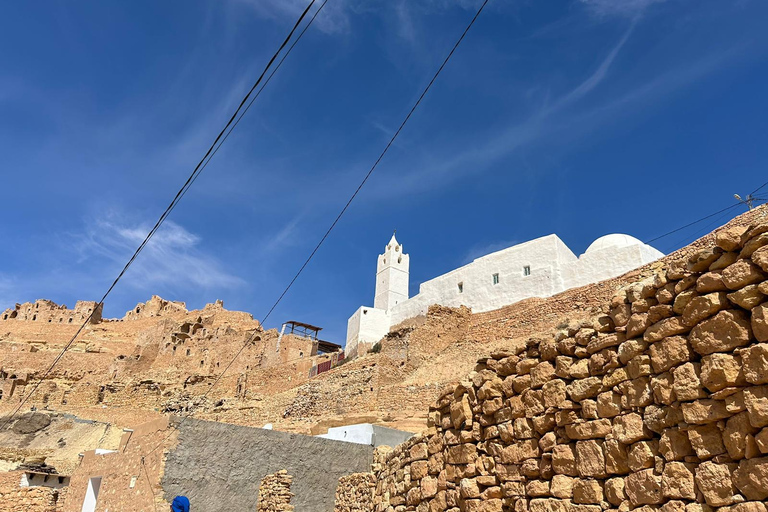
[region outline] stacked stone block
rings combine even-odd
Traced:
[[[336,493],[335,512],[366,512],[372,510],[373,499],[373,495],[376,485],[376,481],[372,473],[355,473],[339,478],[339,484]]]
[[[293,478],[286,470],[281,470],[275,473],[265,476],[262,480],[259,489],[259,496],[257,506],[257,512],[291,512],[295,509],[290,503],[293,495],[290,491]]]
[[[389,452],[377,452],[373,468],[376,484],[372,509],[378,512],[437,511],[593,512],[638,510],[672,512],[765,512],[768,494],[768,224],[720,231],[713,247],[706,248],[616,295],[598,318],[561,331],[543,340],[539,337],[484,358],[467,378],[444,392],[430,412],[428,430]]]

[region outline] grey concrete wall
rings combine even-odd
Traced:
[[[180,424],[178,446],[168,453],[162,484],[166,498],[169,502],[177,495],[185,495],[191,500],[191,512],[210,512],[255,511],[260,481],[266,475],[285,468],[294,478],[291,490],[295,495],[292,502],[297,512],[333,512],[335,493],[339,478],[350,473],[369,471],[374,447],[307,436],[191,419]]]
[[[408,432],[377,425],[373,425],[373,446],[378,447],[384,445],[394,447],[404,442],[415,434]]]

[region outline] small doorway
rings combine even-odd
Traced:
[[[97,502],[102,478],[100,477],[89,478],[88,486],[86,494],[81,512],[95,512]]]

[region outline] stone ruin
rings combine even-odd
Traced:
[[[96,324],[102,321],[102,306],[94,301],[77,301],[74,309],[70,310],[64,305],[59,305],[47,299],[38,299],[33,303],[29,302],[21,304],[16,304],[14,308],[6,309],[0,316],[0,321],[34,321],[52,323],[82,324],[87,318],[91,324]]]
[[[639,510],[670,512],[765,512],[768,495],[768,265],[768,224],[724,230],[716,235],[716,246],[702,249],[680,262],[673,262],[665,270],[618,293],[595,320],[565,329],[544,340],[521,341],[478,361],[476,369],[458,384],[447,388],[430,411],[428,430],[392,450],[377,449],[371,475],[340,483],[336,511],[418,512],[590,512]],[[366,478],[374,488],[366,492]]]
[[[286,470],[281,470],[266,476],[262,480],[259,489],[259,497],[257,507],[257,512],[291,512],[295,509],[290,503],[293,495],[290,491],[293,478],[288,474]]]

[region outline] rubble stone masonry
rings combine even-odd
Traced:
[[[340,488],[336,511],[371,510],[378,512],[434,511],[467,512],[592,512],[634,510],[672,512],[767,512],[768,485],[768,223],[719,231],[714,244],[668,265],[651,277],[624,288],[596,317],[545,336],[510,341],[506,347],[481,360],[467,378],[443,391],[429,414],[428,429],[391,451],[377,450],[371,478],[375,481],[373,503],[366,508],[353,508]],[[352,496],[366,478],[343,482]]]
[[[262,480],[259,489],[259,496],[257,508],[257,512],[291,512],[295,509],[290,503],[293,495],[290,491],[291,484],[293,479],[291,475],[288,475],[286,470],[281,470],[266,476]]]
[[[365,512],[371,510],[376,483],[376,479],[372,473],[355,473],[339,479],[339,485],[336,492],[335,512]]]

